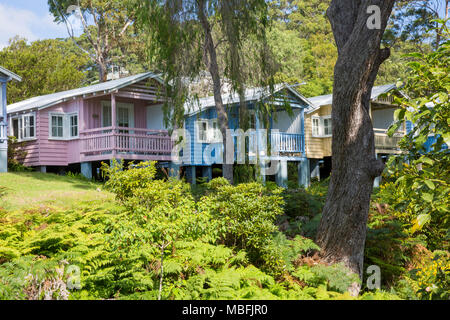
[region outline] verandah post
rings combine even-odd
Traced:
[[[7,172],[7,147],[8,143],[7,138],[7,120],[6,97],[6,81],[4,82],[0,82],[0,172]]]
[[[300,187],[308,188],[310,185],[310,176],[311,178],[310,171],[309,160],[306,158],[302,158],[300,162],[298,164],[298,183]]]
[[[78,104],[78,108],[79,112],[78,117],[78,133],[80,138],[85,137],[84,132],[87,129],[85,121],[85,107],[84,100],[83,98],[79,98],[77,102]],[[86,148],[87,140],[82,140],[81,138],[80,142],[81,148],[81,152],[86,151]]]
[[[84,99],[83,98],[79,98],[78,100],[79,116],[78,122],[79,128],[80,133],[87,129],[85,121],[85,114],[86,110],[84,109],[85,107]]]
[[[212,168],[211,166],[207,166],[202,168],[202,173],[203,177],[206,177],[207,178],[207,182],[211,181],[212,179]]]
[[[116,150],[117,146],[116,139],[116,127],[117,123],[116,108],[116,98],[114,93],[112,93],[111,96],[111,116],[112,136],[112,146],[111,144],[112,150],[112,158],[114,159],[116,155]]]
[[[276,181],[277,185],[282,187],[287,188],[288,174],[288,165],[286,160],[281,160],[283,161],[279,161],[278,168],[278,170],[276,174]]]
[[[89,179],[92,179],[93,175],[92,174],[92,163],[90,162],[82,162],[81,165],[81,174],[85,177]]]

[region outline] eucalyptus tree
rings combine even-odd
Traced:
[[[324,259],[330,262],[342,262],[362,279],[364,250],[368,215],[374,178],[380,175],[385,167],[382,161],[376,158],[373,127],[370,115],[370,96],[380,66],[389,56],[390,52],[389,48],[381,48],[381,41],[394,5],[395,0],[333,0],[327,12],[332,28],[338,52],[338,58],[335,66],[332,109],[332,172],[328,193],[316,239],[321,248]],[[354,295],[360,291],[360,285],[355,283],[350,290]]]
[[[128,10],[126,1],[118,0],[48,0],[49,10],[54,17],[56,22],[65,24],[70,37],[82,52],[90,57],[91,61],[96,65],[98,71],[99,79],[102,82],[107,80],[108,67],[112,64],[121,64],[125,61],[129,62],[129,58],[134,56],[139,55],[139,34],[134,27],[134,11]],[[75,28],[80,27],[83,33],[81,37],[77,37]],[[74,27],[73,21],[69,17],[74,17],[78,19],[77,23]],[[129,69],[128,65],[124,66]]]
[[[147,42],[151,59],[159,68],[166,83],[167,102],[164,108],[166,123],[176,126],[181,126],[184,114],[184,106],[187,101],[195,99],[189,94],[188,83],[199,75],[202,71],[207,70],[212,79],[214,100],[218,118],[218,125],[223,138],[223,154],[227,155],[226,151],[231,145],[227,132],[229,120],[226,107],[223,102],[221,91],[225,78],[231,85],[231,92],[238,93],[241,98],[241,111],[246,109],[242,99],[247,84],[271,84],[273,71],[270,52],[266,42],[266,29],[269,23],[267,3],[263,0],[132,0],[130,5],[136,11],[137,21],[147,32],[150,40]],[[233,183],[233,164],[227,162],[224,156],[223,167],[223,176]]]

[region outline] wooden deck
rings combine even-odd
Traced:
[[[81,153],[84,161],[97,161],[115,158],[133,160],[155,160],[168,161],[171,159],[172,143],[171,138],[166,130],[153,130],[133,128],[110,127],[100,128],[87,130],[80,132],[81,148]]]
[[[399,142],[404,136],[404,132],[396,132],[391,138],[386,134],[387,130],[381,129],[374,129],[375,139],[375,143],[376,153],[398,154],[402,152],[399,147]]]
[[[155,130],[132,128],[114,127],[107,127],[103,128],[91,129],[80,132],[80,150],[82,161],[100,161],[114,159],[170,161],[173,144],[167,131],[161,130]],[[271,144],[273,152],[279,155],[286,156],[296,156],[304,153],[304,136],[300,134],[295,134],[276,132],[271,134]]]
[[[271,144],[274,151],[280,153],[304,153],[304,135],[300,134],[296,134],[279,132],[273,133],[272,131],[271,136]]]
[[[270,143],[272,154],[288,156],[296,155],[304,153],[304,135],[300,134],[289,133],[274,131],[270,132]],[[249,140],[247,143],[249,144],[250,156],[253,156],[256,149],[256,145],[258,144],[257,132],[254,131],[248,135]],[[238,134],[233,134],[235,146],[238,142]],[[267,144],[260,141],[261,146],[258,148],[262,148]],[[260,139],[263,139],[261,135]]]

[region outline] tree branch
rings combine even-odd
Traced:
[[[53,2],[57,11],[59,12],[59,14],[62,18],[65,25],[70,38],[71,38],[74,44],[83,52],[88,55],[91,59],[95,61],[95,55],[93,55],[87,50],[82,47],[78,43],[75,39],[73,28],[72,24],[70,22],[55,1],[56,0],[53,0]],[[69,26],[70,24],[70,28]]]
[[[123,28],[119,34],[119,38],[120,37],[124,34],[127,29],[131,24],[134,21],[131,19],[129,19],[126,23]]]
[[[93,40],[92,36],[88,28],[88,26],[84,16],[83,12],[81,12],[81,9],[78,10],[80,10],[80,19],[83,25],[83,28],[87,36],[88,40],[95,49],[95,44]],[[81,8],[79,0],[78,1],[78,7]]]

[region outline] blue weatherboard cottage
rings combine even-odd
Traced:
[[[7,97],[6,93],[7,87],[7,82],[12,80],[21,81],[20,77],[12,72],[0,66],[0,172],[7,172],[7,127],[8,123],[7,114]]]
[[[309,101],[290,86],[286,84],[280,84],[275,86],[271,94],[267,88],[253,88],[245,90],[244,101],[249,111],[250,129],[245,133],[239,129],[243,127],[239,122],[239,110],[240,100],[238,94],[226,94],[222,96],[223,102],[227,110],[231,135],[233,137],[235,153],[234,158],[236,164],[241,163],[247,154],[250,163],[258,163],[261,167],[262,179],[275,179],[278,185],[286,186],[288,179],[288,162],[294,163],[298,169],[298,185],[309,186],[309,167],[305,153],[304,110],[312,105]],[[214,98],[213,96],[200,99],[192,104],[186,104],[186,117],[184,127],[188,136],[186,144],[182,151],[183,155],[182,165],[186,170],[186,178],[194,184],[198,176],[206,177],[208,181],[212,178],[212,169],[214,165],[221,165],[225,157],[222,153],[222,138],[217,120]],[[262,103],[271,104],[274,110],[270,115],[268,121],[262,121],[260,112],[257,112],[257,105]],[[270,152],[266,145],[265,131],[270,142]],[[248,136],[248,142],[245,149],[241,148],[244,140]],[[245,156],[238,150],[245,150]],[[270,162],[269,166],[262,164]]]

